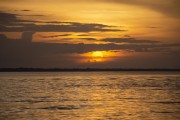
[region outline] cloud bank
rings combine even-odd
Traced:
[[[105,24],[91,23],[87,23],[69,22],[65,22],[53,21],[47,22],[28,20],[24,20],[17,18],[17,16],[16,14],[6,13],[1,12],[0,14],[0,18],[3,18],[1,19],[0,20],[0,32],[23,32],[27,31],[42,32],[106,32],[110,31],[112,32],[124,31],[126,30],[113,29],[114,26],[104,25]],[[46,23],[46,25],[38,25],[34,23]],[[51,24],[48,24],[49,23]]]
[[[48,43],[36,42],[32,42],[32,36],[35,32],[24,32],[21,39],[15,39],[17,40],[12,39],[8,39],[7,37],[2,34],[0,36],[0,57],[1,55],[0,67],[16,66],[23,65],[23,67],[31,66],[46,58],[46,60],[50,60],[51,62],[62,59],[66,61],[66,59],[68,59],[68,57],[63,57],[63,55],[68,54],[73,54],[73,53],[77,54],[81,54],[94,51],[110,51],[114,50],[116,51],[121,50],[137,52],[164,52],[168,53],[173,51],[173,49],[171,48],[180,47],[180,44],[139,44],[139,42],[135,42],[129,41],[133,43],[134,44],[116,44],[112,43],[104,44],[87,44],[81,43],[77,44],[63,43]],[[48,65],[53,63],[48,63],[48,61],[47,61],[43,63],[45,64],[43,65]],[[62,60],[61,63],[56,63],[59,64],[65,64]],[[72,58],[68,60],[71,60],[75,59],[77,58]],[[57,58],[55,57],[60,56]]]

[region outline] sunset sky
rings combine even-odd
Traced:
[[[180,0],[0,0],[0,68],[13,67],[30,67],[53,68],[180,68]]]

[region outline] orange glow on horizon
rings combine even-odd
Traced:
[[[111,61],[118,57],[123,56],[123,52],[119,51],[120,52],[110,51],[94,51],[86,53],[85,53],[80,56],[84,57],[78,62],[87,63],[87,62],[90,63],[94,63],[98,62],[98,63],[102,62],[106,62]]]

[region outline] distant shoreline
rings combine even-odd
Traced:
[[[162,72],[160,71],[164,72],[162,71],[167,72],[165,71],[170,72],[176,72],[180,71],[180,69],[129,69],[113,68],[104,69],[96,68],[81,68],[83,69],[79,68],[70,69],[54,68],[0,68],[0,72],[94,72],[103,71],[101,72],[106,71],[123,71],[121,72],[126,71],[145,71],[149,72],[147,71],[151,72],[155,71],[159,72],[157,71]]]

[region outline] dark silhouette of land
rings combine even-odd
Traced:
[[[101,68],[72,68],[70,69],[66,68],[68,69],[60,68],[0,68],[0,72],[86,72],[101,71],[167,71],[167,72],[169,71],[176,72],[180,71],[180,69],[132,69],[128,68],[130,69],[118,68],[109,68],[105,69]]]

